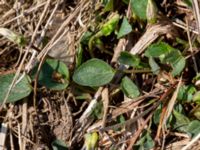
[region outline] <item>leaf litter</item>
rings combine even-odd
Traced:
[[[196,149],[200,148],[199,137],[200,133],[199,84],[199,35],[199,4],[197,0],[175,0],[171,2],[167,0],[128,0],[118,1],[110,0],[78,1],[52,0],[32,1],[0,1],[0,79],[1,77],[0,114],[0,146],[9,149],[120,149]]]

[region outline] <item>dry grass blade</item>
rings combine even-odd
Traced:
[[[196,60],[193,54],[193,50],[192,43],[189,31],[189,27],[188,22],[186,19],[187,27],[187,34],[190,48],[189,46],[190,53],[191,51],[192,58],[194,65],[194,66],[196,73],[198,73],[198,69]]]
[[[108,109],[109,103],[109,99],[108,88],[105,88],[102,92],[102,97],[104,108],[104,112],[102,122],[102,127],[105,127],[106,123]]]
[[[119,57],[121,52],[125,49],[125,45],[126,41],[123,37],[123,39],[120,39],[117,45],[114,50],[114,54],[111,61],[112,63],[116,63],[118,61],[118,57]]]
[[[200,36],[200,17],[199,4],[197,0],[192,0],[192,3],[195,16],[197,24],[197,28]]]
[[[102,93],[103,87],[100,87],[97,91],[94,97],[91,101],[87,108],[79,119],[79,123],[83,123],[86,119],[87,121],[87,119],[91,114],[94,109],[95,108],[98,101],[97,101],[101,94]]]
[[[0,149],[4,149],[5,148],[5,144],[7,133],[7,124],[6,123],[2,123],[1,125],[0,132],[0,140],[1,138],[0,143]]]
[[[179,28],[183,29],[187,31],[188,30],[193,33],[196,34],[198,34],[198,31],[195,29],[189,26],[188,25],[188,29],[187,30],[187,25],[181,21],[179,20],[175,20],[173,23],[173,25]]]
[[[162,143],[162,149],[164,149],[165,137],[165,132],[167,121],[173,110],[175,103],[177,99],[178,93],[180,89],[182,81],[182,77],[181,77],[177,87],[175,91],[176,92],[174,92],[172,97],[168,103],[166,110],[164,114],[162,125],[163,137],[164,137]]]
[[[160,115],[160,117],[159,121],[160,119],[159,124],[157,129],[156,138],[155,136],[155,141],[159,141],[160,137],[161,130],[164,124],[163,122],[166,114],[167,108],[166,104],[167,104],[166,98],[174,91],[174,87],[176,84],[172,85],[161,97],[161,102],[162,100],[164,104],[163,105],[162,111]]]
[[[169,24],[158,24],[148,27],[146,31],[136,44],[134,46],[131,50],[130,53],[135,54],[140,54],[153,42],[160,36],[168,33],[172,33],[171,32],[174,28],[172,24],[168,23]]]
[[[27,105],[27,99],[25,99],[22,107],[22,130],[21,131],[24,136],[26,136],[27,122],[28,122],[27,117],[28,119],[27,115],[28,111],[27,113],[27,107],[28,103]],[[23,150],[27,149],[26,148],[26,141],[27,143],[26,138],[22,137],[21,143],[22,149]]]
[[[140,118],[146,115],[150,112],[151,112],[158,107],[161,102],[159,101],[157,101],[154,105],[147,109],[143,112],[137,116],[122,123],[120,123],[110,126],[103,128],[102,131],[112,130],[110,129],[114,130],[117,129],[121,127],[128,126],[135,122]]]
[[[183,148],[183,146],[187,144],[189,141],[189,139],[185,139],[171,143],[170,144],[166,146],[166,150],[177,150]]]
[[[48,0],[42,13],[38,23],[37,24],[36,28],[35,29],[31,38],[30,44],[31,43],[30,45],[32,45],[33,41],[34,42],[36,35],[37,32],[41,24],[46,13],[48,8],[50,5],[51,0]],[[58,2],[59,4],[59,1]]]
[[[44,6],[47,2],[45,2],[47,1],[43,2],[34,7],[31,8],[27,10],[26,9],[24,13],[17,16],[16,17],[4,22],[3,24],[0,24],[0,28],[1,27],[5,26],[11,23],[20,18],[24,17],[24,14],[28,14],[34,11],[39,9],[39,8]],[[7,14],[6,14],[1,18],[6,18],[8,15],[12,15],[9,13]],[[12,13],[14,13],[13,11]]]
[[[200,133],[192,139],[189,143],[186,143],[188,144],[181,149],[182,150],[187,150],[191,148],[189,147],[193,147],[192,146],[195,142],[199,141],[200,137]],[[199,145],[199,144],[198,143],[198,145]]]
[[[155,95],[160,92],[158,91],[160,90],[156,89],[154,90],[150,93],[139,97],[131,101],[125,102],[124,102],[116,108],[113,110],[112,110],[111,114],[112,118],[110,119],[114,120],[120,115],[130,112],[132,110],[141,103],[147,98],[149,98],[153,97],[158,98]],[[98,122],[94,124],[87,129],[87,132],[91,132],[97,130],[101,127],[102,121],[98,121]]]
[[[166,124],[167,120],[171,114],[173,110],[173,108],[177,99],[178,93],[180,89],[182,82],[182,76],[179,81],[178,85],[174,93],[173,94],[173,95],[168,104],[166,112],[164,119],[163,124]]]

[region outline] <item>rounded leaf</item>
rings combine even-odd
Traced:
[[[69,72],[67,66],[62,62],[58,60],[52,59],[47,59],[43,65],[40,72],[38,82],[41,85],[45,86],[50,89],[53,90],[62,90],[66,88],[68,86],[69,82]],[[32,77],[34,77],[37,71],[38,66],[34,68],[31,74],[32,74]]]
[[[115,72],[113,70],[107,63],[99,59],[94,58],[94,59],[89,60],[84,63],[74,72],[73,79],[76,83],[84,86],[88,86],[95,87],[104,85],[108,83],[112,80],[113,77]]]
[[[28,77],[26,74],[12,89],[6,102],[14,102],[26,97],[31,93],[32,89],[31,85],[29,84]],[[3,102],[6,95],[10,86],[15,75],[16,74],[6,74],[8,75],[4,75],[0,76],[0,84],[1,82],[0,89],[0,103],[2,103]]]

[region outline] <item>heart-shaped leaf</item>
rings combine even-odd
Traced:
[[[113,77],[115,72],[113,70],[107,63],[99,59],[94,58],[94,59],[89,60],[81,65],[78,69],[74,72],[73,79],[76,83],[81,85],[86,86],[96,87],[104,85],[108,83],[112,80]]]
[[[40,72],[38,81],[40,85],[46,86],[48,88],[54,90],[61,90],[65,89],[68,85],[69,81],[69,72],[67,66],[62,62],[58,60],[52,59],[47,59],[43,65]],[[33,70],[31,74],[32,74],[32,77],[34,77],[37,71],[38,66],[36,66]]]
[[[10,93],[8,98],[6,102],[14,102],[26,97],[31,93],[32,89],[31,85],[29,84],[28,77],[26,74],[13,88]],[[3,102],[6,95],[10,86],[15,75],[16,74],[9,74],[1,76],[0,77],[0,84],[1,82],[0,89],[0,103],[2,103]]]

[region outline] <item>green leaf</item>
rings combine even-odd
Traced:
[[[129,0],[122,0],[124,3],[128,5],[129,4]]]
[[[192,8],[192,0],[184,0],[184,3],[191,8]]]
[[[150,57],[159,58],[161,62],[161,63],[166,64],[170,64],[173,70],[172,71],[172,75],[174,76],[179,75],[184,68],[185,66],[185,59],[182,55],[179,50],[175,49],[166,43],[162,42],[158,42],[160,43],[153,44],[150,46],[148,48],[145,52],[145,56]]]
[[[105,5],[110,1],[108,0],[101,0],[101,2],[104,6]]]
[[[163,60],[163,63],[170,63],[170,64],[172,67],[173,68],[172,73],[173,76],[179,75],[184,68],[185,66],[185,59],[178,50],[175,49],[173,50],[169,53],[167,54]]]
[[[85,142],[86,150],[92,150],[96,149],[97,141],[98,143],[99,136],[97,132],[92,132],[94,133],[88,133],[84,136],[85,138]]]
[[[26,97],[31,93],[32,89],[31,85],[29,83],[28,78],[29,78],[26,74],[13,88],[10,93],[8,98],[6,102],[14,102],[22,99]],[[0,103],[2,103],[3,102],[6,95],[10,86],[15,75],[16,74],[8,74],[6,75],[1,75],[0,78],[0,84],[1,82],[0,89]]]
[[[156,74],[158,74],[160,72],[160,68],[153,58],[151,56],[149,59],[149,64],[153,73]]]
[[[110,11],[114,10],[113,9],[114,0],[109,0],[105,6],[104,10],[103,11],[105,12]]]
[[[147,6],[146,10],[147,8],[146,13],[146,15],[148,23],[154,24],[155,22],[156,24],[157,16],[157,7],[154,1],[152,0],[148,0]]]
[[[200,79],[200,73],[197,73],[196,75],[192,80],[193,83],[195,83],[195,85],[199,85]]]
[[[194,97],[193,98],[194,93],[195,95],[196,89],[193,85],[187,85],[189,86],[184,85],[180,87],[177,99],[182,102],[191,102]]]
[[[132,80],[127,77],[124,77],[122,80],[121,84],[121,88],[125,95],[130,98],[135,98],[139,96],[140,94],[138,87],[132,82]]]
[[[197,103],[198,104],[200,104],[200,91],[198,91],[198,93],[197,91],[193,97],[193,101]]]
[[[199,134],[200,132],[200,121],[196,120],[194,120],[190,122],[187,127],[187,133],[193,137]]]
[[[68,148],[64,141],[58,139],[54,140],[51,144],[51,145],[53,149],[54,150],[67,150]]]
[[[153,148],[155,144],[154,141],[151,136],[149,132],[147,131],[145,131],[142,136],[137,142],[134,146],[133,149],[136,150],[149,150]]]
[[[197,105],[195,108],[194,107],[190,113],[191,115],[189,116],[193,116],[199,120],[200,120],[200,105]]]
[[[88,93],[80,93],[79,95],[74,98],[77,100],[87,100],[92,99],[91,95]]]
[[[84,33],[81,39],[81,44],[87,45],[89,41],[89,40],[92,36],[92,32],[91,32],[88,31]]]
[[[117,35],[117,37],[118,39],[126,35],[132,31],[132,28],[128,21],[126,17],[124,17],[119,31]]]
[[[41,85],[45,86],[50,89],[53,90],[62,90],[66,88],[68,86],[69,82],[69,72],[67,66],[62,62],[58,60],[52,59],[47,59],[44,63],[41,69],[39,76],[38,83]],[[32,74],[32,78],[34,78],[37,71],[38,66],[36,66],[31,73]]]
[[[117,122],[120,123],[124,123],[126,120],[124,116],[123,115],[119,115],[117,118]]]
[[[187,117],[175,110],[173,110],[173,114],[176,120],[175,119],[175,124],[173,124],[173,128],[178,130],[181,131],[186,132],[187,131],[187,127],[190,122],[190,121]]]
[[[164,56],[166,56],[162,59],[162,63],[166,63],[177,64],[175,63],[179,62],[179,59],[181,59],[181,55],[182,56],[180,52],[178,50],[171,48],[168,54],[167,52]]]
[[[184,85],[182,86],[181,86],[179,90],[177,99],[181,101],[182,101],[182,102],[187,100],[187,92],[186,91],[187,87]]]
[[[96,87],[104,85],[110,82],[112,79],[115,73],[111,67],[105,62],[99,59],[93,58],[95,59],[91,59],[82,64],[77,70],[75,70],[73,77],[73,79],[76,83],[81,85],[86,86]]]
[[[147,4],[148,0],[131,0],[131,7],[132,11],[138,18],[142,20],[146,20],[147,19],[146,14]]]
[[[97,102],[96,106],[93,111],[92,114],[92,116],[96,119],[102,119],[103,115],[103,102],[101,101],[99,102]]]
[[[145,149],[150,149],[154,147],[154,141],[151,136],[149,132],[147,132],[146,137],[146,142],[142,145],[144,148]]]
[[[140,63],[140,59],[137,55],[133,55],[128,52],[124,51],[125,52],[121,52],[119,59],[119,61],[121,64],[128,65],[134,67],[138,67]]]
[[[108,36],[115,30],[118,23],[120,19],[120,18],[119,14],[115,13],[113,13],[110,17],[109,21],[108,21],[103,25],[101,29],[95,36],[97,37],[104,36]]]
[[[176,130],[184,132],[186,133],[193,137],[194,136],[195,136],[200,133],[200,121],[198,120],[194,120],[190,122],[190,121],[187,117],[175,110],[174,109],[173,113],[176,119],[175,124],[173,125],[175,129],[178,129]]]
[[[180,74],[184,68],[186,63],[185,58],[183,57],[181,57],[178,62],[174,63],[171,64],[173,69],[172,71],[172,75],[175,76]]]
[[[105,50],[104,43],[105,42],[102,42],[100,38],[96,38],[98,39],[95,39],[94,43],[95,47],[97,47],[99,50],[104,51]]]
[[[120,19],[120,15],[116,13],[112,13],[109,17],[108,19],[109,19],[101,28],[99,32],[98,32],[90,38],[89,43],[88,41],[89,52],[92,58],[93,57],[94,57],[93,49],[93,45],[95,42],[95,40],[103,36],[109,36],[114,30],[115,32],[115,30]]]
[[[162,108],[160,104],[159,106],[155,111],[153,117],[153,123],[156,125],[158,125],[160,120],[160,115],[162,111]]]
[[[153,44],[149,46],[145,52],[145,56],[150,57],[154,57],[159,58],[161,55],[165,55],[172,51],[174,48],[173,48],[167,44],[163,42],[159,42],[154,44]]]
[[[81,43],[78,47],[76,57],[76,68],[80,66],[82,62],[83,53],[83,49]]]

